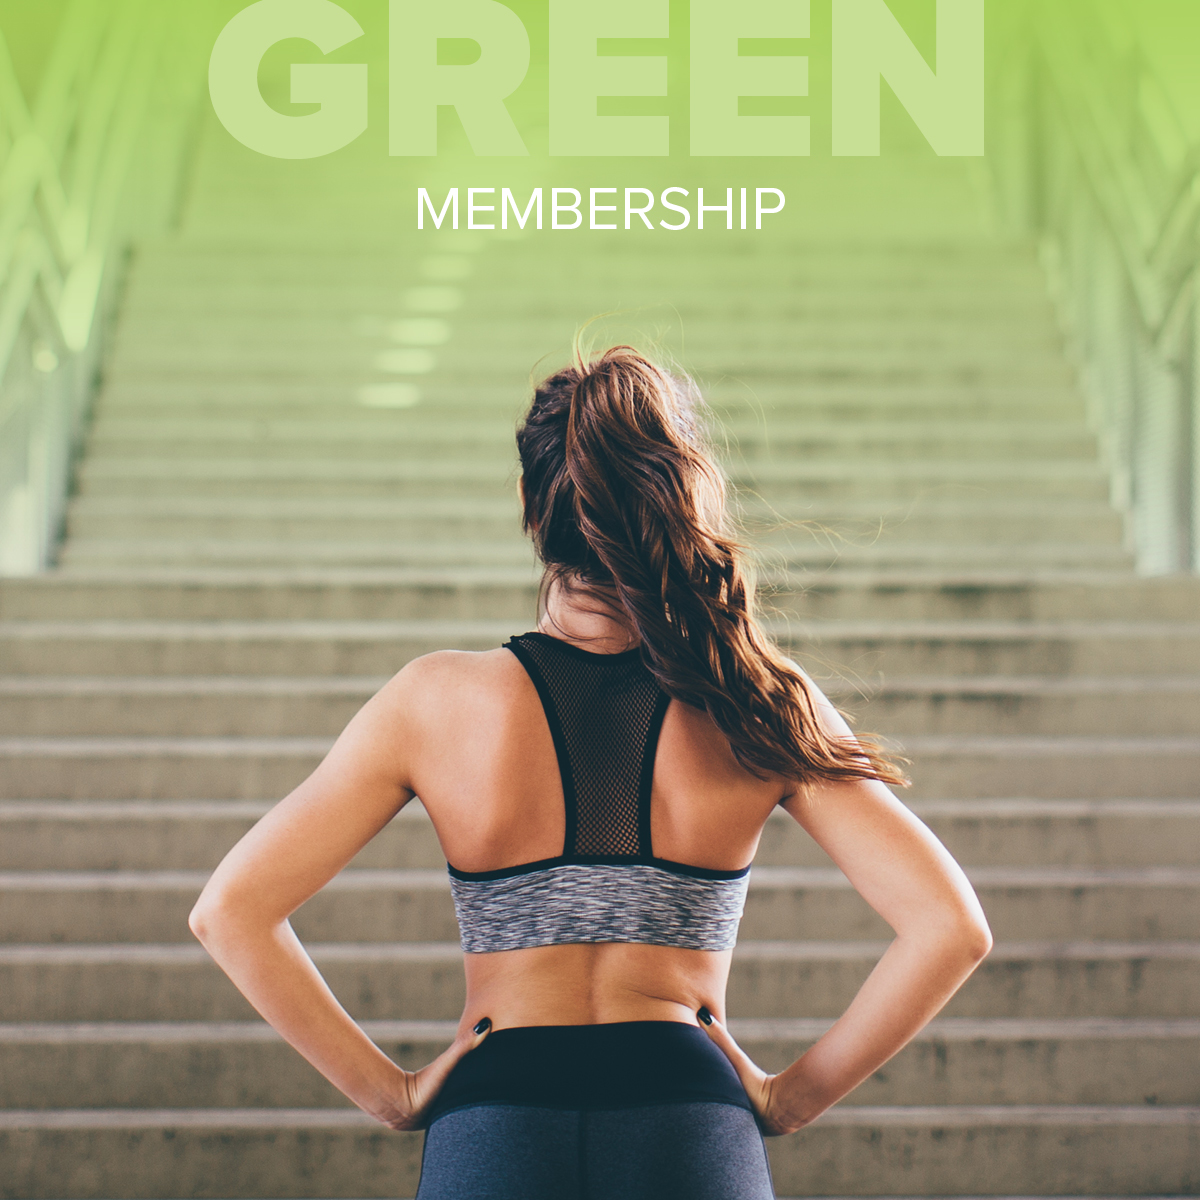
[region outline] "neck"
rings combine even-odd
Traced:
[[[597,653],[618,653],[634,648],[639,642],[611,588],[580,585],[576,580],[566,583],[555,579],[546,594],[545,609],[538,626],[540,632]]]

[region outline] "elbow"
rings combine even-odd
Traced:
[[[261,902],[260,898],[248,896],[235,884],[231,886],[210,881],[197,900],[189,915],[188,926],[195,937],[212,955],[217,956],[230,947],[258,938],[264,931],[286,921],[286,914],[272,915]]]
[[[925,952],[945,963],[948,968],[970,974],[992,949],[993,941],[991,930],[981,910],[945,914],[941,920],[928,919],[911,933],[925,948]]]
[[[202,895],[191,910],[188,920],[189,929],[202,945],[207,945],[212,935],[216,923],[216,919],[212,904]]]
[[[972,967],[977,965],[991,952],[994,942],[988,922],[981,911],[964,922],[959,935],[959,942],[963,952]]]
[[[226,896],[210,882],[202,892],[189,914],[188,925],[195,937],[207,948],[221,935],[221,931],[228,927],[232,915]]]

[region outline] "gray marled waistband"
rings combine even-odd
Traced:
[[[648,864],[564,864],[496,879],[464,880],[451,876],[450,883],[460,928],[462,949],[473,954],[560,944],[610,942],[645,943],[701,950],[723,950],[733,948],[748,889],[748,874],[734,879],[708,879],[679,873]]]

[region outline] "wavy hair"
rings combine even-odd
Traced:
[[[540,383],[516,437],[523,471],[524,525],[551,579],[575,588],[610,590],[640,641],[644,661],[666,694],[709,714],[744,768],[759,777],[778,775],[798,781],[870,779],[904,785],[905,775],[869,740],[832,735],[822,726],[810,682],[777,648],[755,618],[754,580],[725,514],[725,479],[703,440],[697,420],[698,397],[689,381],[675,378],[630,347],[617,346],[587,359],[577,348],[573,364]]]

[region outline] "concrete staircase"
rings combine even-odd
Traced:
[[[437,647],[487,648],[533,622],[537,576],[518,527],[512,430],[535,361],[561,361],[578,321],[618,308],[605,333],[655,326],[706,387],[771,589],[780,638],[867,727],[897,738],[914,758],[912,804],[971,870],[998,938],[993,956],[926,1034],[809,1131],[770,1144],[780,1196],[1200,1195],[1200,590],[1195,581],[1137,579],[1032,251],[989,238],[961,167],[901,166],[883,206],[919,194],[925,221],[866,245],[788,237],[621,235],[596,252],[596,241],[364,231],[334,238],[313,232],[350,184],[295,199],[299,168],[242,157],[209,131],[181,235],[136,253],[58,571],[0,588],[0,1198],[412,1196],[421,1138],[376,1129],[265,1028],[189,937],[185,916],[209,869],[265,808],[306,774],[356,707],[410,657]],[[463,995],[453,916],[437,843],[418,808],[407,810],[295,922],[337,992],[383,1046],[408,1066],[427,1061],[448,1038]],[[789,1062],[842,1009],[881,952],[889,932],[794,826],[772,820],[757,863],[729,994],[734,1030],[768,1068]]]

